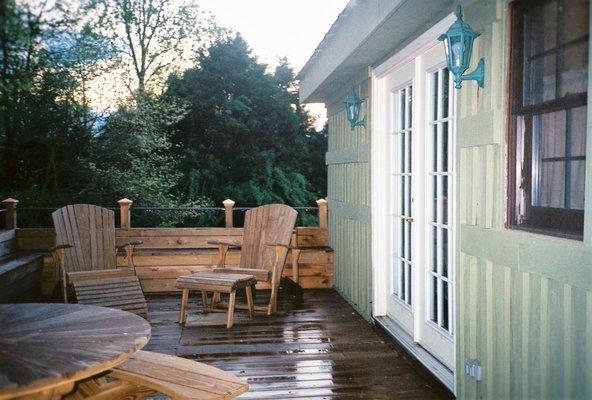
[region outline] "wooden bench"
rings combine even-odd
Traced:
[[[233,317],[235,306],[237,290],[245,289],[246,293],[249,317],[253,317],[254,311],[252,291],[258,280],[253,275],[230,273],[202,272],[196,274],[179,277],[176,282],[176,287],[182,290],[181,306],[180,310],[179,323],[181,324],[185,323],[188,298],[190,290],[196,290],[201,291],[203,307],[205,312],[209,311],[208,302],[208,291],[215,294],[224,293],[229,293],[227,328],[231,328],[233,324]],[[212,301],[212,311],[217,300],[214,294]]]
[[[73,392],[63,397],[67,400],[141,399],[157,392],[164,394],[175,400],[213,400],[232,399],[249,390],[249,385],[238,377],[214,367],[201,363],[174,356],[145,351],[137,351],[127,360],[110,370],[108,375],[86,379],[77,383]]]

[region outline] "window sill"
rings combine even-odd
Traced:
[[[557,237],[565,239],[575,240],[579,241],[583,241],[583,235],[578,233],[564,231],[546,228],[523,224],[524,225],[508,225],[507,227],[508,229],[524,231],[530,233],[543,235]]]

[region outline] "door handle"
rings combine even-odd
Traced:
[[[410,223],[414,222],[414,219],[411,217],[403,217],[403,220],[407,222],[412,222]]]

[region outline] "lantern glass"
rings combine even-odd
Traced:
[[[470,66],[471,57],[472,53],[473,41],[474,43],[475,36],[471,35],[463,35],[464,45],[464,54],[462,54],[463,59],[462,66],[463,66],[465,70]]]
[[[452,67],[459,70],[462,69],[464,62],[464,57],[463,44],[460,39],[460,37],[452,37],[450,40],[451,44],[450,49],[451,47],[451,53],[449,57],[452,62],[451,68]]]
[[[348,119],[350,123],[354,123],[358,120],[357,119],[359,113],[358,108],[355,103],[350,103],[347,105],[348,111]]]

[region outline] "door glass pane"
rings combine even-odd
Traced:
[[[428,282],[429,297],[427,314],[432,322],[452,333],[449,314],[450,304],[449,298],[452,282],[450,256],[451,252],[449,248],[452,235],[452,228],[449,204],[451,204],[453,163],[448,152],[452,146],[453,114],[453,99],[454,91],[450,91],[452,76],[445,67],[429,75],[431,81],[428,86],[432,91],[428,97],[429,101],[428,110],[432,110],[428,123],[429,127],[428,144],[427,149],[432,154],[427,155],[428,165],[427,178],[428,188],[427,215],[428,227],[427,260]]]
[[[432,299],[431,303],[431,307],[430,318],[433,322],[437,322],[438,316],[437,310],[438,308],[438,292],[437,288],[438,282],[437,277],[433,276],[430,283],[430,287],[431,299]]]
[[[409,85],[395,92],[393,97],[396,101],[394,107],[395,114],[393,124],[394,128],[393,141],[396,147],[392,150],[393,164],[398,167],[394,173],[398,180],[395,187],[395,205],[393,215],[397,222],[393,225],[397,227],[394,247],[396,251],[396,261],[393,273],[393,287],[400,289],[392,292],[405,303],[411,305],[412,259],[413,248],[412,243],[412,195],[413,191],[412,172],[412,87]]]
[[[442,185],[440,199],[439,206],[441,210],[442,220],[442,224],[448,224],[448,176],[442,176],[441,179]]]
[[[449,327],[449,297],[448,282],[444,281],[442,283],[442,314],[441,325],[444,329],[448,329]]]
[[[431,106],[432,114],[432,119],[437,121],[438,117],[438,91],[439,93],[438,86],[438,72],[431,74],[432,80],[432,108]]]

